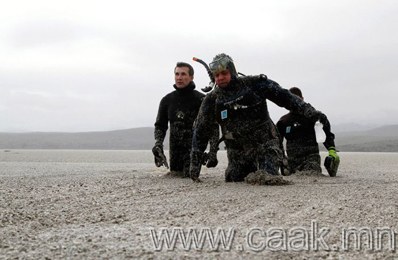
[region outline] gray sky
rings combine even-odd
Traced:
[[[297,86],[301,88],[306,101],[327,114],[332,124],[354,123],[363,124],[398,124],[398,78],[395,74],[398,67],[398,2],[394,0],[328,0],[206,1],[180,1],[176,0],[156,1],[38,0],[15,0],[3,2],[0,11],[0,132],[46,131],[63,131],[67,132],[112,130],[146,126],[153,126],[160,99],[173,89],[174,78],[173,69],[177,61],[188,61],[194,66],[197,89],[203,88],[209,81],[203,66],[192,61],[193,55],[209,62],[218,53],[225,52],[234,58],[238,71],[250,75],[263,73],[286,88]],[[271,117],[276,120],[288,111],[269,103]]]

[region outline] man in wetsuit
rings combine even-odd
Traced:
[[[170,160],[170,170],[169,174],[181,177],[189,177],[189,173],[190,155],[192,143],[192,127],[202,101],[205,95],[195,90],[195,85],[193,81],[194,77],[194,72],[193,68],[190,64],[183,62],[178,62],[174,69],[175,83],[173,86],[175,90],[169,93],[161,99],[155,124],[154,136],[155,138],[155,145],[152,150],[155,157],[155,164],[159,167],[163,165],[167,166],[167,160],[163,152],[163,143],[170,122],[170,138],[169,142],[170,146],[169,152]],[[217,163],[216,152],[217,147],[213,147],[212,152],[209,152],[207,163],[214,167]]]
[[[209,67],[214,76],[216,84],[215,89],[206,96],[201,106],[194,126],[193,133],[190,175],[194,181],[199,181],[203,152],[214,129],[221,125],[222,137],[227,148],[228,164],[225,174],[225,182],[242,182],[248,174],[260,170],[265,174],[272,176],[279,175],[278,171],[283,155],[277,130],[269,115],[266,100],[268,99],[277,104],[313,120],[323,120],[326,116],[287,90],[282,88],[275,82],[269,79],[264,75],[239,77],[231,57],[223,53],[215,56]]]
[[[322,172],[321,165],[321,158],[319,153],[319,149],[314,128],[316,121],[307,118],[293,111],[281,117],[277,124],[280,135],[281,144],[285,138],[286,140],[286,149],[289,173],[292,174],[298,171],[304,171],[319,174]],[[326,119],[323,123],[323,130],[326,136],[325,142],[323,143],[325,147],[329,152],[329,156],[333,156],[334,158],[338,158],[336,151],[334,141],[335,137],[331,130],[330,122]],[[301,99],[304,100],[301,90],[297,87],[293,87],[289,91],[297,96]]]

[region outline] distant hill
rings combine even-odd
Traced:
[[[333,124],[332,126],[332,130],[337,133],[346,132],[363,131],[367,131],[378,127],[381,125],[373,124],[367,124],[349,123],[343,123],[341,124],[336,124],[338,125]]]
[[[111,131],[97,132],[66,133],[48,132],[14,133],[0,133],[0,149],[90,149],[127,150],[150,150],[154,144],[153,127],[144,127],[138,128]],[[390,125],[363,131],[341,132],[335,132],[336,138],[336,145],[339,151],[378,152],[398,152],[398,125]],[[168,144],[168,135],[165,140],[165,147],[167,150]]]
[[[137,150],[146,150],[151,149],[154,143],[154,131],[153,127],[144,127],[122,130],[98,132],[65,133],[53,132],[42,132],[20,133],[0,133],[0,149],[95,149],[124,150],[128,150],[132,149]]]
[[[368,151],[377,152],[398,152],[398,125],[388,125],[364,131],[360,131],[344,132],[336,133],[336,145],[340,151],[355,151],[370,152]]]

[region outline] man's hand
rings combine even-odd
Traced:
[[[331,177],[335,177],[337,173],[340,161],[340,159],[336,151],[335,147],[329,147],[328,150],[329,154],[325,159],[324,165],[328,172]]]
[[[218,162],[217,158],[217,154],[216,152],[212,152],[210,151],[208,155],[208,159],[206,165],[207,168],[213,168],[217,166]]]
[[[336,151],[335,148],[336,147],[329,147],[328,152],[329,152],[329,156],[333,157],[335,161],[338,161],[339,163],[340,159],[339,156]]]
[[[155,145],[152,149],[152,152],[154,156],[155,165],[158,167],[162,166],[163,164],[168,170],[169,166],[168,165],[166,156],[164,154],[163,147],[159,145]]]
[[[216,152],[209,151],[211,152],[207,153],[203,153],[202,158],[202,163],[204,166],[205,164],[207,168],[211,168],[216,167],[218,163],[217,156]]]

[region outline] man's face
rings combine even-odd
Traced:
[[[215,73],[214,75],[217,86],[221,88],[225,88],[230,83],[231,79],[231,74],[229,70],[228,69]]]
[[[176,67],[175,70],[175,84],[177,88],[181,89],[187,87],[192,80],[193,82],[193,76],[190,76],[189,73],[189,68],[187,67]]]

